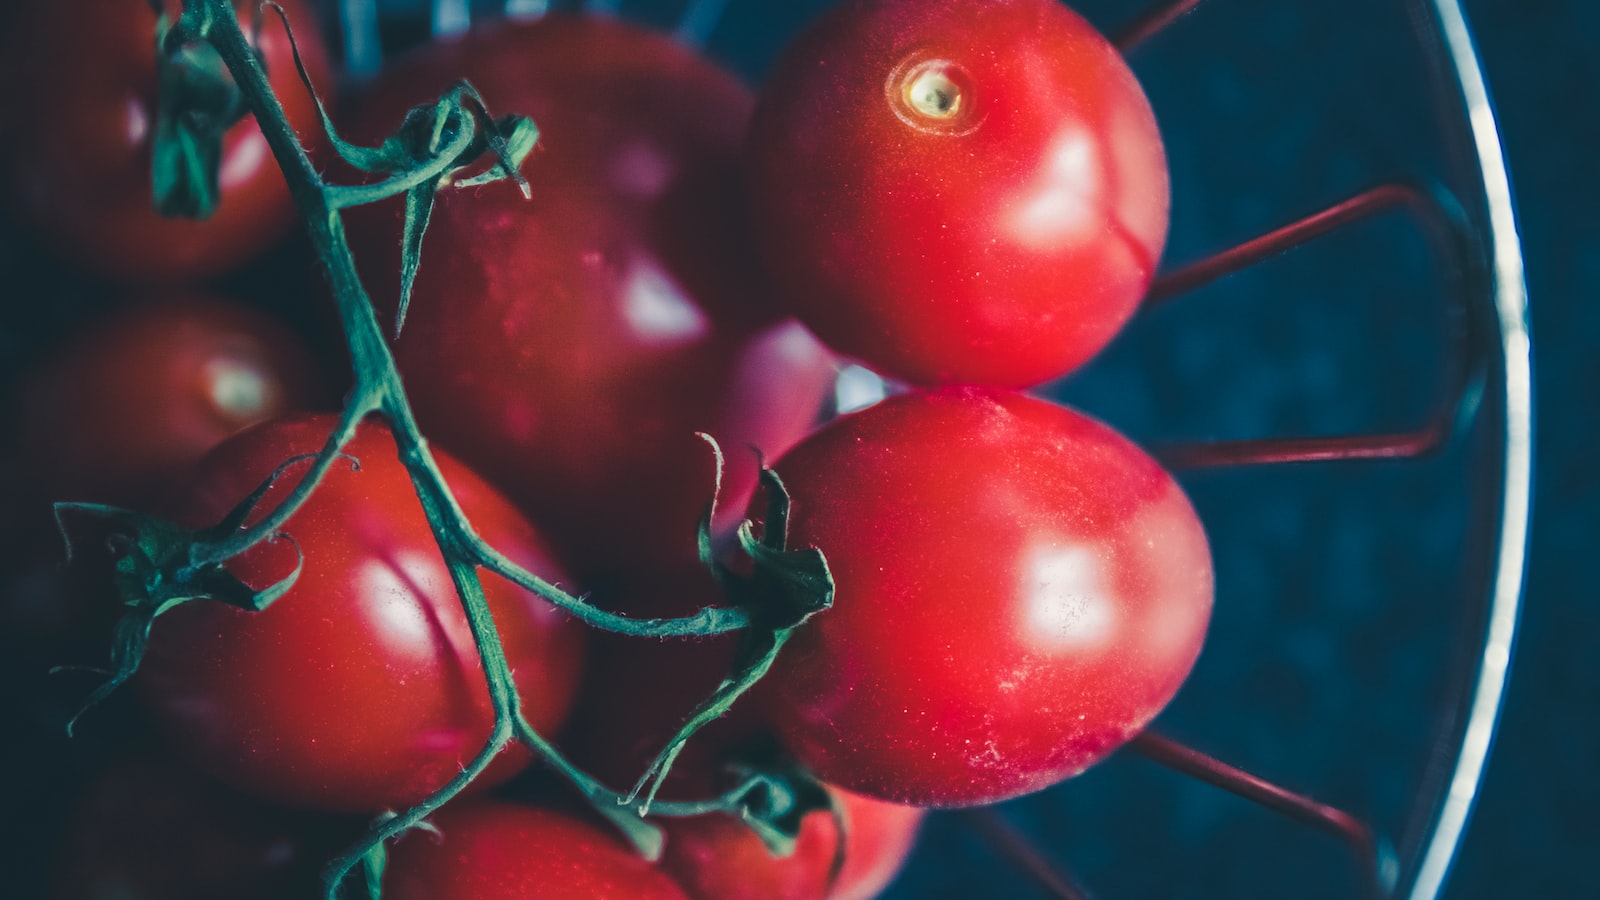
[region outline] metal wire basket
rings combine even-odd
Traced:
[[[1374,744],[1337,757],[1370,755],[1366,764],[1296,767],[1294,747],[1329,739],[1331,725],[1287,740],[1266,703],[1267,739],[1229,742],[1226,727],[1202,727],[1233,698],[1204,697],[1209,688],[1272,676],[1243,664],[1220,676],[1207,661],[1241,644],[1229,606],[1254,609],[1285,585],[1230,584],[1227,560],[1220,564],[1217,633],[1192,681],[1156,730],[1172,727],[1205,748],[1225,747],[1294,790],[1167,737],[1148,734],[1134,741],[1132,753],[1249,800],[1268,811],[1217,813],[1184,787],[1140,792],[1152,769],[1112,763],[1044,795],[993,809],[940,816],[896,892],[917,896],[1011,895],[1027,882],[1055,897],[1089,896],[1068,865],[1125,895],[1280,895],[1291,889],[1251,880],[1218,880],[1215,867],[1247,872],[1289,867],[1300,877],[1295,896],[1357,893],[1422,899],[1440,896],[1464,834],[1498,721],[1521,601],[1531,488],[1532,424],[1526,299],[1518,240],[1500,139],[1472,37],[1457,0],[1392,0],[1343,6],[1331,14],[1357,22],[1334,36],[1284,22],[1294,14],[1244,0],[1216,0],[1191,18],[1200,0],[1153,1],[1113,35],[1124,49],[1146,42],[1193,65],[1198,51],[1177,32],[1207,28],[1207,53],[1226,57],[1253,36],[1335,42],[1325,55],[1359,70],[1361,53],[1405,55],[1404,83],[1365,85],[1384,110],[1422,110],[1424,122],[1367,124],[1427,131],[1412,159],[1375,168],[1397,172],[1296,214],[1266,203],[1223,224],[1205,221],[1186,175],[1208,175],[1176,153],[1173,257],[1197,257],[1158,278],[1148,305],[1162,306],[1088,373],[1051,390],[1166,448],[1165,459],[1179,470],[1289,463],[1331,463],[1339,474],[1329,481],[1295,482],[1302,475],[1234,475],[1198,488],[1199,507],[1221,548],[1237,536],[1238,509],[1271,493],[1281,500],[1312,482],[1319,492],[1402,493],[1413,477],[1446,488],[1450,501],[1431,505],[1433,519],[1454,520],[1435,556],[1467,560],[1449,574],[1413,559],[1405,585],[1385,592],[1344,571],[1300,576],[1296,584],[1374,587],[1377,622],[1391,603],[1398,618],[1445,617],[1446,628],[1399,630],[1443,636],[1442,650],[1391,646],[1383,652],[1421,658],[1429,670],[1397,749]],[[1297,308],[1340,309],[1339,281],[1317,283],[1344,253],[1359,265],[1387,259],[1410,274],[1365,273],[1385,291],[1424,312],[1390,326],[1406,340],[1430,334],[1425,349],[1405,348],[1407,366],[1385,368],[1366,385],[1387,394],[1391,376],[1428,383],[1419,418],[1416,399],[1375,406],[1377,426],[1340,416],[1227,417],[1228,387],[1208,411],[1224,421],[1163,421],[1163,413],[1192,394],[1170,389],[1109,387],[1134,369],[1165,371],[1148,348],[1195,348],[1180,336],[1230,297],[1294,289]],[[406,42],[461,31],[483,18],[539,16],[560,5],[538,0],[343,0],[330,6],[351,77],[369,76]],[[589,12],[629,15],[675,32],[748,75],[761,71],[788,30],[827,3],[591,2]],[[1169,842],[1114,840],[1140,831],[1231,833],[1229,821],[1254,816],[1247,840],[1222,862]],[[1186,97],[1156,74],[1151,96],[1172,142],[1199,118],[1163,104],[1163,96]],[[1267,260],[1319,237],[1323,263],[1296,268]],[[1323,675],[1339,680],[1363,645],[1335,639]],[[1302,857],[1283,848],[1318,842],[1317,828],[1352,847],[1356,858],[1315,850]],[[1317,771],[1377,779],[1387,792],[1318,784]],[[979,843],[988,843],[1019,877],[961,874],[987,862]],[[1097,22],[1125,22],[1128,4],[1074,3]],[[1205,287],[1262,262],[1270,274]],[[1315,607],[1285,640],[1315,633]],[[1309,794],[1352,797],[1356,808],[1318,803]],[[1192,293],[1187,312],[1167,313],[1164,301]],[[1311,827],[1279,831],[1269,812]],[[1371,177],[1373,167],[1353,166],[1344,179]],[[1304,128],[1303,120],[1284,113],[1281,129]],[[1390,91],[1412,95],[1413,107],[1391,102]],[[1288,40],[1269,59],[1300,53]],[[1144,869],[1139,877],[1104,877],[1131,867]],[[1234,319],[1261,311],[1246,300]],[[1243,240],[1216,240],[1228,230],[1245,232]],[[1337,177],[1305,196],[1326,196]],[[1280,223],[1249,235],[1258,220]],[[1385,694],[1406,692],[1377,679]],[[1173,861],[1152,866],[1156,851]]]

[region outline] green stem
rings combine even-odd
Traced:
[[[665,748],[656,756],[624,799],[631,805],[643,791],[645,799],[638,807],[642,815],[651,812],[659,792],[671,767],[689,739],[707,724],[727,713],[735,702],[763,678],[792,634],[793,629],[785,628],[770,633],[769,645],[755,654],[753,660],[715,690],[706,700],[702,702],[668,742]]]
[[[290,126],[260,64],[238,26],[227,0],[188,0],[215,20],[208,36],[227,65],[285,175],[290,191],[304,218],[312,244],[331,287],[350,350],[355,386],[340,427],[288,498],[256,525],[198,552],[194,564],[221,562],[266,538],[287,521],[310,494],[366,414],[381,410],[397,432],[418,443],[422,440],[394,360],[350,252],[341,217],[330,200],[331,188],[323,183]],[[429,517],[438,534],[457,540],[479,563],[596,627],[639,636],[709,635],[744,628],[749,619],[741,610],[710,608],[681,619],[636,620],[597,609],[509,561],[473,533],[429,455],[406,461],[416,477],[432,483],[436,494],[450,498],[438,507],[442,518]]]
[[[687,637],[723,634],[750,627],[750,617],[746,610],[736,607],[706,607],[691,616],[675,618],[635,619],[600,609],[567,594],[510,560],[470,530],[464,519],[459,519],[463,527],[462,540],[481,566],[528,590],[538,593],[552,603],[592,626],[604,630],[639,637]]]
[[[190,551],[190,571],[219,563],[239,554],[276,533],[309,497],[355,434],[358,426],[365,416],[380,409],[381,403],[375,398],[361,396],[358,390],[345,407],[338,423],[308,469],[288,496],[257,523],[236,532],[223,540],[208,543],[196,542]]]
[[[375,827],[361,844],[332,862],[326,872],[328,897],[334,900],[347,874],[372,848],[414,826],[472,782],[513,737],[524,743],[587,796],[597,809],[617,824],[648,857],[660,854],[660,832],[623,805],[622,798],[573,766],[526,721],[497,630],[483,595],[478,566],[493,570],[597,627],[640,635],[718,634],[747,626],[748,618],[742,610],[710,608],[683,619],[634,620],[596,609],[517,566],[481,539],[473,530],[446,484],[419,430],[392,355],[357,271],[344,232],[339,207],[375,199],[377,190],[402,191],[430,176],[431,167],[362,192],[344,193],[323,183],[294,133],[234,15],[231,0],[186,0],[186,8],[210,23],[207,36],[227,66],[282,169],[335,298],[351,355],[355,385],[339,424],[291,495],[257,524],[226,539],[201,546],[191,555],[191,566],[221,562],[275,533],[308,498],[368,413],[380,412],[389,420],[401,460],[408,469],[463,604],[483,666],[495,713],[495,727],[485,747],[462,772],[425,801]],[[470,127],[460,129],[470,141]]]
[[[631,807],[619,793],[608,788],[574,765],[551,743],[534,729],[523,717],[519,716],[515,724],[515,733],[518,739],[535,751],[547,765],[563,777],[585,796],[593,810],[612,823],[630,840],[641,855],[652,861],[659,860],[664,844],[664,839],[659,828],[643,819],[641,813]]]
[[[371,185],[338,185],[324,187],[328,205],[334,209],[343,209],[389,199],[428,181],[439,179],[457,165],[457,161],[470,147],[474,138],[473,129],[461,128],[449,144],[445,145],[428,164]]]
[[[330,862],[324,873],[327,900],[338,900],[341,886],[351,870],[364,858],[370,849],[410,829],[457,795],[482,773],[515,736],[514,723],[523,721],[520,697],[514,686],[499,635],[474,566],[446,553],[447,566],[464,608],[486,673],[495,720],[494,730],[482,750],[457,776],[423,801],[397,816],[382,821],[368,833],[360,844]],[[413,480],[426,511],[437,502],[436,490],[431,481],[419,477],[413,469]],[[402,456],[417,452],[426,457],[426,446],[409,442],[403,445]]]
[[[497,724],[492,736],[476,757],[453,779],[433,795],[398,815],[385,819],[371,830],[360,843],[332,859],[323,870],[325,893],[325,900],[340,900],[340,889],[348,875],[364,858],[373,847],[392,839],[415,827],[462,791],[484,771],[513,738],[512,729],[506,724]]]

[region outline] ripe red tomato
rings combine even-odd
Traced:
[[[66,500],[136,507],[162,496],[179,476],[223,439],[255,422],[331,404],[333,394],[320,383],[310,353],[287,328],[252,309],[213,296],[180,293],[157,301],[133,303],[79,331],[21,381],[12,428],[16,457],[0,468],[0,621],[0,631],[17,630],[35,650],[42,639],[56,651],[55,639],[81,636],[103,647],[117,606],[105,593],[105,574],[90,524],[79,516],[70,522],[78,564],[64,567],[61,538],[50,519],[49,503]]]
[[[452,778],[485,744],[494,720],[481,665],[462,609],[413,489],[386,429],[369,422],[346,451],[361,462],[359,472],[338,464],[283,530],[294,540],[260,545],[226,564],[230,573],[259,589],[286,577],[296,563],[295,544],[304,552],[304,567],[294,587],[265,611],[251,613],[207,600],[182,605],[157,620],[138,681],[160,727],[198,766],[241,790],[307,808],[369,812],[410,807]],[[497,577],[484,575],[484,588],[531,725],[553,733],[569,706],[581,660],[582,628],[554,608]],[[325,416],[282,420],[252,429],[225,443],[203,461],[178,508],[178,520],[195,527],[216,522],[288,458],[318,450],[334,424]],[[531,570],[560,581],[534,532],[494,490],[454,460],[440,454],[439,463],[464,510],[482,537]],[[504,780],[528,763],[528,751],[513,745],[474,786],[485,787]],[[292,489],[292,474],[267,493],[259,514]]]
[[[213,296],[180,292],[155,302],[131,304],[86,326],[27,378],[21,392],[19,432],[22,466],[53,500],[86,500],[132,506],[147,502],[221,441],[249,425],[292,412],[331,405],[333,392],[320,382],[311,353],[283,325],[250,308]]]
[[[223,272],[261,252],[287,231],[294,219],[291,195],[253,118],[238,122],[227,134],[220,163],[218,208],[207,221],[163,218],[152,209],[151,138],[156,116],[155,16],[147,3],[101,0],[92,4],[29,0],[10,12],[7,27],[14,42],[0,65],[12,126],[0,155],[1,191],[61,257],[119,280],[162,281],[200,277]],[[321,135],[315,107],[299,81],[282,23],[269,13],[258,46],[289,120],[304,140]],[[332,87],[314,8],[304,0],[282,0],[309,71],[323,91]],[[235,6],[247,29],[255,3],[239,0]],[[170,17],[182,7],[176,0],[163,0]]]
[[[923,810],[878,801],[832,788],[842,807],[847,828],[844,866],[829,890],[828,879],[839,840],[833,816],[826,810],[813,811],[804,818],[793,855],[774,858],[752,830],[724,814],[665,821],[667,842],[661,865],[697,900],[862,900],[879,894],[894,879],[912,848]]]
[[[405,108],[467,76],[497,112],[530,114],[541,127],[541,145],[524,167],[534,195],[529,202],[510,183],[441,194],[428,230],[406,329],[394,346],[423,429],[509,493],[549,534],[579,574],[649,560],[694,559],[694,524],[711,494],[713,459],[695,431],[715,435],[729,453],[724,511],[739,511],[756,477],[749,443],[778,454],[813,425],[834,372],[831,358],[803,328],[776,319],[748,246],[734,172],[752,98],[731,76],[672,40],[612,19],[552,15],[536,23],[481,30],[396,63],[358,103],[349,134],[370,141],[397,127]],[[351,210],[348,227],[368,285],[391,308],[398,289],[399,205]]]
[[[1110,340],[1137,307],[1162,251],[1168,220],[1169,186],[1161,140],[1148,101],[1118,52],[1088,24],[1056,0],[854,0],[834,9],[792,45],[761,93],[748,147],[747,176],[761,246],[795,312],[832,348],[909,382],[1024,387],[1051,379],[1082,363]]]
[[[384,886],[385,900],[523,900],[534,897],[552,900],[591,900],[595,898],[627,898],[631,900],[687,900],[686,895],[669,877],[622,845],[615,836],[565,813],[510,804],[477,801],[448,805],[431,819],[439,836],[416,830],[402,837],[393,847]]]
[[[919,806],[979,805],[1038,790],[1085,769],[1141,730],[1177,691],[1199,653],[1212,604],[1213,573],[1204,531],[1180,488],[1160,466],[1111,429],[1077,412],[1022,395],[968,388],[900,396],[836,421],[792,450],[775,467],[793,496],[790,545],[820,547],[836,580],[835,604],[798,631],[759,688],[768,719],[797,757],[826,781],[877,798]]]

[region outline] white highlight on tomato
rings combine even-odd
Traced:
[[[385,646],[395,648],[422,648],[419,652],[442,655],[454,644],[440,630],[440,624],[420,599],[433,589],[432,582],[441,576],[442,561],[411,554],[400,553],[388,558],[375,558],[361,563],[351,588],[372,605],[371,618]],[[352,523],[356,530],[380,533],[389,530],[389,523],[375,518],[369,521]],[[373,537],[373,545],[381,544],[381,538]],[[445,665],[429,661],[428,665]]]
[[[129,96],[125,98],[124,111],[125,134],[130,144],[142,144],[148,135],[150,125],[146,102],[143,97]]]
[[[202,369],[208,397],[216,410],[226,418],[241,421],[253,421],[262,416],[274,402],[272,383],[258,365],[231,355],[219,355],[206,361]]]
[[[1026,604],[1023,621],[1029,633],[1037,643],[1061,647],[1092,648],[1104,645],[1115,629],[1116,621],[1115,599],[1107,586],[1101,560],[1091,548],[1080,546],[1038,548],[1021,570],[1022,595]]]
[[[871,370],[857,364],[849,364],[840,370],[835,383],[835,403],[838,413],[843,414],[857,411],[871,406],[883,400],[887,395],[887,386],[883,379]]]
[[[652,265],[636,265],[630,273],[624,291],[622,310],[629,327],[644,341],[661,344],[687,343],[699,339],[708,332],[710,325],[705,313],[696,306],[681,287],[665,273]]]
[[[240,185],[256,176],[265,165],[273,165],[269,147],[264,136],[252,126],[231,147],[231,152],[224,154],[219,174],[219,185],[224,189]]]
[[[1026,246],[1048,249],[1071,243],[1086,243],[1092,232],[1105,228],[1103,204],[1100,194],[1105,176],[1094,138],[1085,132],[1068,129],[1059,134],[1045,158],[1036,178],[1017,199],[1018,207],[1010,219],[1009,230],[1014,239]]]

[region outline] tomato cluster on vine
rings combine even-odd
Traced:
[[[849,0],[796,40],[758,95],[680,40],[611,18],[561,14],[482,27],[395,58],[377,77],[338,96],[313,11],[296,2],[256,20],[241,0],[237,18],[282,107],[269,118],[232,80],[238,54],[189,11],[221,0],[126,2],[86,31],[102,58],[33,95],[2,159],[9,209],[62,269],[88,270],[114,310],[51,344],[16,380],[0,612],[40,657],[111,646],[113,662],[91,703],[130,681],[135,738],[89,792],[56,889],[61,896],[270,896],[351,889],[358,863],[386,897],[867,897],[884,889],[910,852],[924,808],[993,803],[1050,786],[1091,766],[1142,729],[1173,696],[1198,655],[1211,609],[1212,572],[1203,529],[1176,482],[1141,450],[1089,416],[1020,392],[1068,372],[1108,343],[1136,309],[1165,243],[1168,177],[1153,113],[1116,50],[1055,0]],[[227,297],[215,278],[271,251],[277,267],[325,265],[342,325],[381,323],[379,344],[348,334],[353,384],[339,380],[330,313],[280,317],[297,299]],[[108,826],[137,829],[179,817],[225,846],[187,880],[171,846],[108,853]],[[312,249],[272,250],[309,195],[329,204],[337,184],[371,191],[307,232]],[[850,362],[886,376],[888,400],[841,414],[832,388]],[[84,34],[62,4],[31,0],[24,15],[36,34]],[[156,816],[129,780],[177,785]],[[51,64],[31,45],[5,83]],[[288,135],[309,153],[297,169],[275,143]],[[58,527],[74,554],[68,567],[48,548]],[[617,823],[644,815],[656,843]],[[347,411],[369,394],[376,414],[356,422]],[[384,824],[419,810],[417,826],[384,833]],[[436,158],[467,133],[463,159]]]

